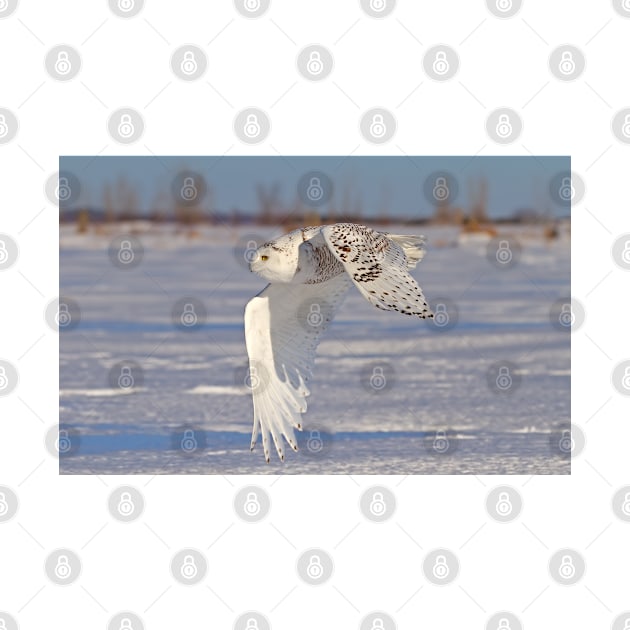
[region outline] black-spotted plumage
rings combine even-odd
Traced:
[[[421,318],[433,317],[420,287],[409,273],[424,256],[424,237],[386,234],[357,224],[340,223],[327,226],[301,228],[259,247],[249,267],[271,283],[248,303],[245,312],[246,343],[250,362],[250,372],[258,375],[259,385],[252,388],[254,407],[254,426],[251,445],[253,450],[259,431],[262,435],[265,458],[270,461],[270,436],[280,457],[284,461],[282,434],[293,449],[297,450],[294,428],[301,429],[301,415],[307,410],[306,397],[310,394],[306,384],[312,373],[316,349],[322,334],[334,316],[350,285],[354,284],[365,298],[375,307]]]

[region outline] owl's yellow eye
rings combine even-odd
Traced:
[[[261,260],[264,261],[268,260],[268,256],[266,255],[261,255]]]

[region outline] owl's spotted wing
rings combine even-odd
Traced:
[[[407,270],[422,258],[422,237],[391,236],[360,225],[348,224],[335,224],[323,228],[322,233],[326,242],[335,256],[342,264],[345,270],[364,297],[373,305],[384,310],[391,310],[423,318],[434,317],[426,301],[421,288]]]
[[[252,451],[261,432],[266,462],[270,460],[270,435],[273,440],[280,459],[284,460],[282,434],[293,449],[297,451],[297,443],[293,427],[301,429],[301,415],[307,408],[306,397],[310,394],[306,384],[312,373],[316,350],[323,332],[333,318],[350,284],[345,274],[341,274],[327,281],[315,284],[270,284],[247,304],[245,311],[245,336],[250,368],[249,381],[253,396],[254,418],[251,446]]]

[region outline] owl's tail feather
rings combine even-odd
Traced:
[[[407,267],[411,269],[416,267],[417,263],[421,261],[424,257],[426,252],[425,243],[425,236],[421,235],[401,235],[387,234],[387,237],[402,247],[407,258]]]

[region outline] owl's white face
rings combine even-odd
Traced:
[[[293,263],[287,252],[271,245],[263,245],[256,250],[255,255],[250,263],[250,270],[256,273],[266,280],[273,283],[286,283],[291,282],[296,272],[296,264]]]

